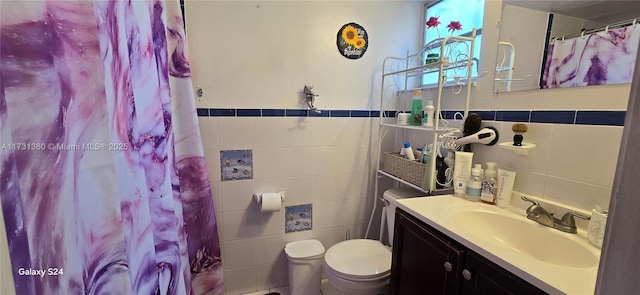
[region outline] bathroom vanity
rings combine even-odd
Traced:
[[[475,202],[471,202],[448,195],[397,200],[397,204],[390,289],[392,294],[415,294],[416,290],[423,290],[429,294],[593,294],[600,252],[584,238],[578,235],[565,233],[540,225],[527,219],[515,209],[509,210]]]

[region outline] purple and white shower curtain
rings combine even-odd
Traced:
[[[558,39],[551,43],[548,50],[546,63],[543,71],[542,88],[550,88],[631,83],[640,39],[640,26],[628,26],[578,37],[564,40]]]
[[[2,0],[0,6],[0,197],[7,235],[16,294],[223,294],[222,266],[217,227],[199,131],[187,57],[185,34],[178,0],[166,1],[77,1],[12,1]]]

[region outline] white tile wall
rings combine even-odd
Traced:
[[[372,165],[370,146],[372,123],[378,120],[374,118],[256,118],[210,117],[200,119],[202,132],[208,134],[203,140],[222,244],[226,294],[249,293],[288,285],[287,278],[287,260],[283,250],[287,242],[313,238],[321,241],[326,249],[345,238],[345,233],[349,228],[352,238],[363,237],[371,208],[369,198],[371,193]],[[230,150],[250,148],[253,152],[254,180],[220,181],[220,150]],[[313,204],[313,230],[285,234],[284,206]],[[285,189],[286,199],[281,212],[261,213],[257,204],[251,200],[254,192],[275,192]],[[216,129],[211,132],[205,128]],[[379,222],[372,226],[378,228]]]
[[[267,290],[286,285],[286,256],[283,252],[284,245],[288,242],[311,238],[320,240],[326,249],[345,239],[347,229],[353,239],[364,237],[372,204],[373,180],[375,145],[371,146],[376,119],[361,118],[200,118],[205,150],[223,250],[226,288],[229,294],[235,294]],[[608,207],[622,127],[539,124],[531,123],[524,141],[535,143],[538,147],[528,156],[521,156],[495,146],[474,146],[474,162],[483,164],[489,161],[497,161],[500,167],[516,171],[517,175],[514,190],[590,211],[596,204]],[[220,182],[219,149],[253,149],[254,179]],[[313,231],[284,234],[284,206],[306,204],[313,204]],[[287,198],[282,211],[273,213],[261,213],[251,197],[254,192],[272,192],[285,190]],[[486,121],[486,125],[495,126],[500,131],[501,141],[510,141],[513,135],[510,122],[498,122]],[[204,128],[218,129],[216,137]],[[379,229],[379,220],[375,220],[371,227]]]
[[[257,267],[252,267],[233,270],[228,270],[227,271],[223,261],[223,268],[225,268],[224,275],[225,295],[229,295],[242,294],[256,291],[257,281]]]
[[[524,141],[536,144],[536,148],[527,156],[521,156],[505,149],[501,149],[496,146],[480,146],[474,145],[474,163],[480,163],[484,164],[488,161],[496,161],[501,168],[512,170],[517,172],[514,190],[523,193],[536,196],[587,211],[591,210],[597,204],[604,207],[608,207],[614,178],[623,127],[557,124],[549,124],[529,123],[527,131],[524,135]],[[498,122],[488,121],[485,125],[496,126],[500,131],[501,142],[512,140],[513,133],[511,129],[512,122]]]
[[[262,289],[285,286],[289,285],[288,284],[288,277],[287,262],[284,260],[280,260],[273,263],[266,264],[262,264],[257,266],[257,288]]]

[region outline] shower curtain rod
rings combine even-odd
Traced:
[[[610,29],[624,27],[634,25],[640,25],[640,17],[623,21],[610,24],[606,26],[601,27],[594,29],[585,30],[581,32],[563,36],[555,37],[551,40],[563,39],[562,40],[591,34]]]

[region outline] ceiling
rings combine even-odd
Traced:
[[[610,1],[612,0],[558,0],[554,1],[550,0],[504,0],[503,3],[521,7],[567,15],[604,23],[613,23],[632,19],[636,18],[640,18],[640,0]]]

